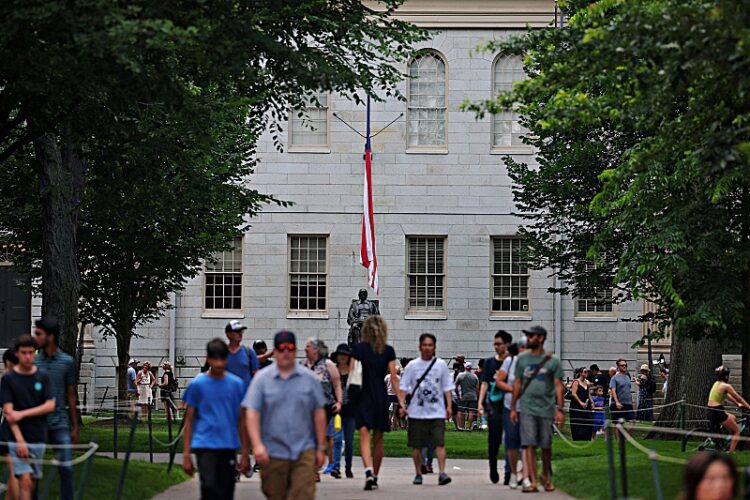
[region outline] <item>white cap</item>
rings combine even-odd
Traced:
[[[130,358],[129,362],[128,360],[128,365],[135,364],[137,364],[137,362],[134,358]]]
[[[241,331],[247,329],[247,327],[243,325],[240,321],[236,320],[232,320],[227,324],[225,328],[225,332],[234,331]]]
[[[472,367],[472,363],[467,361],[466,363],[465,361],[464,367],[467,369],[471,369]]]

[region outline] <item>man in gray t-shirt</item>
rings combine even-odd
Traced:
[[[458,389],[459,397],[459,407],[457,410],[457,425],[459,429],[464,429],[471,430],[476,419],[478,402],[477,389],[479,383],[478,378],[472,371],[472,365],[469,361],[464,364],[464,371],[459,374],[456,379],[455,384]],[[465,421],[468,414],[468,422]]]
[[[610,390],[612,416],[613,420],[623,419],[627,421],[631,421],[635,420],[635,414],[633,410],[631,391],[631,379],[627,369],[627,361],[623,359],[618,359],[616,363],[617,367],[617,373],[611,378],[609,386]]]

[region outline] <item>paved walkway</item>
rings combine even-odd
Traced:
[[[542,498],[546,500],[559,500],[573,498],[559,491],[552,493],[541,493],[534,495],[522,494],[520,490],[510,490],[507,486],[493,485],[489,480],[486,462],[482,460],[447,460],[448,472],[454,482],[445,486],[437,486],[437,474],[424,476],[425,483],[421,486],[415,486],[411,484],[414,475],[411,459],[403,458],[385,458],[380,474],[378,490],[371,492],[363,492],[364,475],[359,461],[359,467],[355,467],[355,479],[335,479],[325,475],[317,486],[317,498],[326,499],[356,500],[363,499],[414,500],[418,498],[436,500],[460,498],[464,500],[493,498],[498,496],[509,499],[534,498]],[[197,477],[190,481],[173,487],[157,496],[153,500],[194,500],[199,497]],[[242,478],[235,492],[235,498],[262,498],[259,475],[255,474],[251,479]],[[181,465],[181,457],[176,463]]]

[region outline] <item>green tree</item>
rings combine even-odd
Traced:
[[[748,343],[750,322],[750,145],[748,141],[750,6],[748,1],[607,0],[594,3],[580,1],[563,4],[570,18],[568,27],[535,31],[507,44],[491,44],[491,48],[524,55],[529,79],[494,100],[466,106],[480,114],[516,105],[529,132],[527,139],[537,150],[539,166],[531,166],[506,158],[518,209],[530,221],[522,230],[530,245],[530,256],[537,267],[549,267],[566,281],[561,292],[586,293],[592,287],[617,287],[613,301],[640,299],[656,302],[658,313],[641,318],[658,322],[657,336],[669,324],[673,330],[673,370],[670,376],[669,400],[679,399],[686,394],[690,403],[703,405],[723,348]]]
[[[297,104],[312,90],[333,90],[357,100],[378,90],[389,96],[401,75],[394,64],[404,60],[424,34],[389,16],[403,0],[382,0],[377,12],[357,0],[234,1],[186,2],[75,0],[11,0],[0,3],[0,138],[0,176],[19,190],[0,202],[0,229],[9,232],[11,239],[25,243],[34,242],[40,247],[42,313],[57,316],[61,323],[61,348],[72,353],[75,348],[81,275],[79,271],[79,218],[88,179],[93,168],[109,168],[91,159],[107,156],[95,148],[107,143],[102,134],[125,123],[149,123],[154,131],[140,133],[174,139],[160,129],[197,118],[188,112],[208,88],[228,104],[233,97],[247,113],[248,126],[254,131],[283,119],[289,106]],[[20,226],[17,221],[34,219],[27,204],[11,205],[17,199],[31,200],[38,214],[39,232]],[[113,157],[127,158],[141,146],[130,142],[110,144]],[[152,119],[141,122],[144,108],[156,106],[171,119],[163,123]],[[20,212],[26,219],[9,216]]]

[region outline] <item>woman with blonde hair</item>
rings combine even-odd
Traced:
[[[350,371],[354,369],[355,360],[361,362],[362,372],[362,383],[358,406],[355,413],[355,424],[360,434],[360,450],[366,476],[365,490],[371,490],[377,487],[378,475],[384,454],[383,441],[383,433],[390,431],[389,413],[388,409],[389,405],[385,377],[387,373],[391,375],[391,383],[396,393],[399,394],[398,378],[396,366],[396,356],[393,347],[387,344],[387,324],[380,315],[371,315],[364,323],[361,330],[361,342],[353,346]],[[372,437],[374,452],[370,449],[370,431],[374,432]]]

